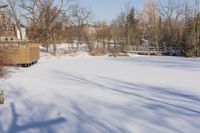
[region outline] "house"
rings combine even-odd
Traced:
[[[15,27],[13,23],[11,21],[7,15],[4,11],[0,11],[0,39],[1,41],[14,40],[16,37]]]
[[[12,22],[8,15],[3,9],[7,7],[6,5],[4,6],[0,6],[0,41],[6,41],[19,40],[23,39],[21,40],[26,40],[26,27],[24,25],[20,25],[20,29],[17,26],[17,25]],[[20,36],[20,32],[21,30],[21,38]]]
[[[18,26],[15,27],[16,31],[16,35],[18,40],[22,40],[20,39],[25,40],[27,40],[26,34],[26,30],[27,30],[25,26],[21,24],[20,27],[20,29],[16,27]],[[21,34],[20,36],[20,31],[21,29]]]
[[[88,34],[89,33],[90,35],[95,34],[96,34],[96,31],[98,27],[95,25],[91,24],[87,24],[85,25],[84,26],[84,30],[86,30]]]

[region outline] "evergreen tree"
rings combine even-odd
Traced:
[[[126,50],[127,52],[129,45],[137,45],[138,43],[138,39],[139,39],[137,35],[137,25],[138,21],[136,17],[136,12],[134,7],[132,7],[127,16],[126,31],[126,44],[124,48],[124,50]]]
[[[195,23],[196,21],[195,26],[195,34],[196,32],[195,36],[196,40],[195,43],[195,49],[194,53],[195,51],[195,56],[198,57],[200,56],[200,51],[199,53],[200,47],[200,12],[199,12],[196,17],[196,19]]]
[[[189,57],[193,57],[194,56],[199,57],[200,55],[199,53],[200,49],[200,13],[199,13],[193,18],[189,18],[191,19],[187,20],[186,25],[186,29],[183,39],[183,44],[184,54]]]

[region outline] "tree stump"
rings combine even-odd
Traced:
[[[4,104],[4,92],[2,91],[0,91],[0,104]]]

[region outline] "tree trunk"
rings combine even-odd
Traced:
[[[22,36],[22,32],[20,26],[17,26],[17,27],[19,31],[20,36],[20,40],[23,40]]]

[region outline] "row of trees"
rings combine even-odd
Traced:
[[[84,25],[88,24],[90,21],[92,17],[91,11],[88,9],[80,6],[72,0],[18,0],[20,1],[12,0],[6,0],[6,4],[10,5],[7,11],[15,23],[21,34],[21,24],[25,24],[27,26],[28,32],[28,39],[38,41],[45,45],[48,51],[49,46],[53,44],[54,53],[56,53],[56,46],[57,42],[71,42],[74,40],[78,40],[77,46],[78,45],[80,45],[82,39],[85,34],[83,30]]]
[[[186,56],[200,56],[200,4],[200,0],[146,0],[144,6],[140,11],[136,11],[134,7],[126,6],[125,10],[120,13],[111,23],[99,22],[92,24],[95,31],[88,30],[92,19],[92,14],[91,10],[80,6],[72,0],[4,0],[5,4],[9,4],[8,12],[20,32],[22,40],[21,28],[20,30],[21,24],[26,25],[28,30],[28,38],[31,40],[38,41],[45,45],[48,51],[49,46],[53,45],[54,55],[56,52],[56,44],[59,42],[66,42],[70,43],[76,40],[78,49],[82,43],[88,44],[89,52],[93,52],[96,51],[102,53],[106,53],[108,49],[109,43],[115,44],[115,52],[123,52],[127,53],[129,49],[129,46],[138,46],[143,44],[143,42],[148,42],[149,46],[154,46],[158,48],[166,46],[167,47],[179,47],[183,49],[182,53]],[[0,56],[0,75],[3,71],[3,67],[5,63]]]
[[[117,45],[120,45],[120,51],[128,52],[129,45],[133,45],[137,46],[141,45],[144,41],[149,43],[149,45],[157,47],[179,47],[183,49],[183,53],[187,56],[200,56],[199,52],[200,48],[200,13],[199,8],[200,0],[181,0],[183,1],[175,0],[167,0],[163,1],[159,0],[146,0],[143,9],[136,11],[134,7],[126,6],[125,10],[120,13],[118,17],[109,23],[103,22],[98,22],[94,24],[95,32],[88,31],[88,25],[91,24],[92,13],[89,9],[81,7],[72,0],[62,0],[58,1],[50,0],[7,0],[9,6],[8,13],[11,15],[20,31],[20,25],[25,22],[28,30],[29,39],[39,41],[46,45],[47,49],[50,45],[54,45],[54,53],[56,53],[56,46],[57,42],[70,42],[77,41],[77,48],[84,42],[88,44],[90,52],[97,50],[103,53],[107,52],[106,51],[107,42],[113,42]]]
[[[114,27],[116,40],[119,39],[124,42],[123,43],[125,47],[132,45],[141,45],[144,40],[147,40],[151,46],[160,47],[166,46],[167,47],[178,47],[183,49],[183,53],[187,56],[200,56],[200,21],[199,0],[184,0],[180,1],[176,0],[167,0],[163,1],[155,0],[146,0],[143,8],[140,12],[136,12],[135,7],[128,8],[119,15],[116,20],[112,21],[112,27]]]

